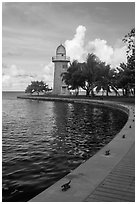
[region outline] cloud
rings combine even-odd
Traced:
[[[13,64],[10,66],[6,65],[6,70],[5,68],[5,64],[3,67],[2,84],[2,89],[5,90],[25,90],[25,89],[29,83],[33,80],[34,76],[33,75],[26,72],[22,69],[17,67],[15,64]]]
[[[85,49],[84,51],[84,46],[85,34],[86,30],[85,26],[79,25],[81,26],[78,26],[76,30],[76,34],[75,34],[73,39],[71,40],[67,40],[65,41],[65,45],[68,57],[69,55],[71,59],[71,60],[76,59],[79,61],[83,61],[84,59],[83,60]]]
[[[7,63],[2,63],[2,68],[7,69],[9,67],[5,64]]]
[[[113,67],[120,66],[118,65],[122,62],[125,62],[126,64],[127,60],[126,53],[127,47],[125,46],[121,47],[119,47],[114,49],[113,55],[111,57],[111,66]]]
[[[42,67],[40,72],[35,74],[28,74],[24,72],[21,72],[23,71],[18,69],[18,73],[17,71],[14,67],[14,73],[12,73],[12,75],[15,74],[17,79],[17,77],[23,78],[21,77],[25,77],[32,80],[29,83],[32,81],[37,81],[35,80],[41,81],[41,80],[45,82],[45,83],[49,85],[49,87],[53,87],[53,82],[54,68],[54,64],[51,62],[46,65],[43,64],[43,63],[39,65]],[[26,86],[28,85],[27,83]]]
[[[111,67],[113,67],[120,66],[118,65],[122,62],[126,62],[126,46],[122,46],[113,48],[113,47],[108,45],[106,40],[96,39],[94,41],[90,41],[87,46],[86,49],[87,51],[91,53],[92,52],[96,54],[100,59],[102,61],[106,62],[106,63],[111,65]]]
[[[43,65],[43,68],[41,73],[34,78],[36,80],[43,80],[47,85],[48,83],[49,87],[53,87],[53,81],[54,69],[54,65],[51,61],[49,64],[45,65]]]
[[[107,41],[106,40],[96,39],[94,41],[90,41],[86,47],[86,50],[87,52],[96,54],[100,59],[101,61],[105,61],[106,63],[110,63],[111,61],[111,57],[113,54],[113,49],[112,47],[107,45]]]
[[[17,56],[21,56],[21,53],[17,52],[10,51],[6,52],[3,52],[3,57],[6,57],[11,56],[9,57]]]
[[[14,64],[10,65],[10,66],[4,63],[3,64],[2,84],[2,89],[5,90],[25,90],[29,83],[30,85],[31,81],[40,80],[38,81],[42,80],[48,84],[50,86],[48,87],[53,87],[53,69],[54,65],[51,61],[50,63],[44,66],[42,63],[43,68],[41,72],[39,74],[35,74],[29,73],[25,71],[21,68],[18,67]]]
[[[25,71],[23,69],[19,68],[15,65],[14,64],[10,66],[9,71],[9,75],[14,77],[18,77],[19,74],[20,76],[25,74]]]
[[[120,66],[118,65],[122,62],[126,62],[126,46],[123,46],[119,43],[113,47],[109,45],[108,44],[106,40],[98,38],[88,42],[89,43],[85,44],[85,38],[86,28],[83,26],[81,25],[77,27],[76,32],[72,40],[67,40],[65,41],[65,45],[68,57],[69,55],[71,59],[71,60],[76,59],[80,62],[84,61],[85,60],[88,53],[93,53],[101,59],[99,60],[106,62],[106,63],[111,65],[111,67],[113,67]]]
[[[5,87],[7,87],[11,85],[11,77],[8,75],[3,74],[2,79],[2,83],[4,84],[1,84]]]
[[[54,65],[51,61],[49,64],[44,67],[43,80],[51,87],[53,87],[53,83],[52,80],[53,82],[54,69]]]

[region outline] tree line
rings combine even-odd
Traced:
[[[101,90],[106,93],[107,97],[110,92],[114,91],[116,95],[119,95],[119,89],[122,89],[122,92],[124,96],[135,95],[135,29],[133,29],[123,38],[123,42],[127,43],[127,63],[121,63],[120,66],[112,69],[110,65],[103,62],[94,54],[93,53],[89,53],[87,57],[86,62],[82,63],[81,63],[76,60],[73,61],[70,65],[66,73],[62,73],[62,80],[67,84],[69,89],[72,90],[77,90],[77,95],[79,92],[80,87],[86,91],[86,95],[89,96],[89,95],[94,96],[96,91],[97,93]]]

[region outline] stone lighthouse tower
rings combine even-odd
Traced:
[[[62,77],[61,74],[67,71],[68,66],[68,62],[70,62],[70,58],[66,56],[66,50],[65,48],[62,44],[58,46],[56,50],[56,56],[52,57],[52,61],[54,64],[54,79],[53,90],[53,94],[60,95],[68,95],[69,93],[69,91],[67,85],[62,81]]]

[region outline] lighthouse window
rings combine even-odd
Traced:
[[[63,65],[63,68],[67,68],[67,65]]]
[[[62,56],[64,55],[63,53]]]

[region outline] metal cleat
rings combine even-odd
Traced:
[[[124,138],[125,138],[125,134],[121,137]]]
[[[62,190],[63,191],[67,191],[70,187],[70,185],[69,185],[71,181],[70,179],[70,181],[66,183],[61,186]]]
[[[106,156],[110,155],[110,150],[106,150],[105,154]]]

